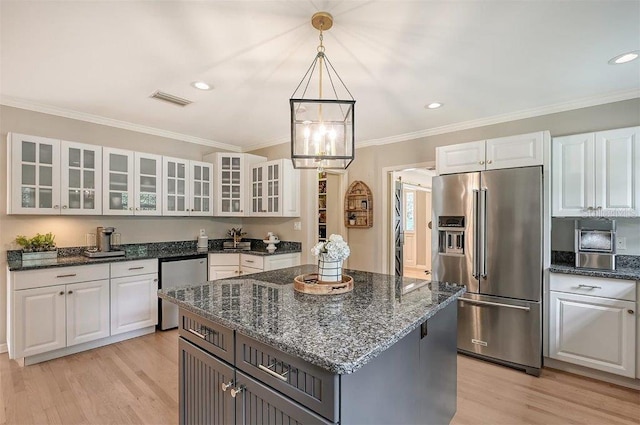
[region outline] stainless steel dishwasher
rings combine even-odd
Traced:
[[[160,266],[159,287],[164,289],[192,284],[201,283],[207,281],[207,253],[193,255],[165,258],[160,258],[159,262]],[[164,330],[175,328],[178,326],[178,308],[175,304],[159,299],[159,329]]]

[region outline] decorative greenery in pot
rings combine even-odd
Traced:
[[[338,282],[342,281],[342,263],[350,256],[350,249],[348,245],[341,235],[331,234],[327,241],[316,244],[312,249],[312,253],[318,257],[318,280],[326,282]]]
[[[39,233],[35,236],[31,238],[28,238],[22,235],[18,235],[15,240],[17,244],[22,247],[23,252],[37,252],[54,251],[56,248],[55,240],[55,236],[50,232],[44,235]]]
[[[355,213],[350,213],[348,217],[350,226],[351,225],[355,225],[356,223],[356,217]]]

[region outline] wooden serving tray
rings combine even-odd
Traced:
[[[302,293],[322,295],[341,294],[353,290],[353,277],[342,274],[342,282],[325,282],[317,280],[318,274],[306,274],[304,275],[299,275],[294,278],[294,289]]]

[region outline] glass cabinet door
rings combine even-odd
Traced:
[[[189,215],[189,200],[188,196],[189,184],[189,161],[180,159],[163,157],[164,192],[163,201],[163,215],[176,216],[184,216]]]
[[[134,161],[134,152],[130,151],[108,148],[103,148],[103,167],[105,171],[105,183],[103,189],[103,214],[124,215],[133,215],[134,206],[133,203],[133,184],[132,180]]]
[[[220,215],[242,215],[243,211],[243,190],[242,188],[244,180],[242,176],[243,169],[241,155],[233,155],[223,154],[218,157],[219,196],[218,205]]]
[[[212,216],[213,212],[213,164],[194,161],[190,161],[190,215]]]
[[[263,168],[260,164],[256,166],[252,166],[251,171],[251,214],[261,214],[267,212],[264,208],[263,201]]]
[[[62,170],[61,181],[61,213],[71,215],[98,215],[102,213],[102,199],[101,195],[102,185],[102,147],[71,142],[61,141]]]
[[[279,162],[274,163],[266,165],[267,177],[267,191],[266,195],[267,211],[276,215],[280,212],[280,189],[279,185],[280,181],[279,166]]]
[[[161,188],[162,156],[150,154],[135,152],[135,215],[162,215]]]
[[[17,214],[60,214],[60,140],[11,133],[11,200],[8,213]]]

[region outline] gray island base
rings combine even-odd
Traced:
[[[242,279],[232,278],[158,291],[160,296],[180,306],[179,335],[180,424],[448,424],[456,411],[456,362],[457,298],[465,291],[461,286],[345,269],[354,279],[354,290],[347,294],[324,296],[303,294],[293,291],[293,278],[298,275],[315,272],[316,266],[307,265],[249,275]]]

